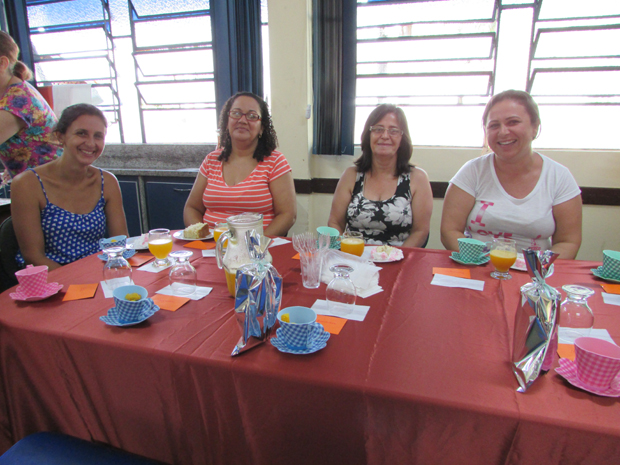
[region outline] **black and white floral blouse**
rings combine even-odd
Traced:
[[[400,175],[395,193],[390,199],[379,201],[368,200],[363,196],[365,173],[358,173],[350,202],[346,214],[346,223],[349,230],[362,232],[367,245],[379,245],[386,244],[399,247],[409,237],[413,224],[413,218],[411,204],[410,173]]]

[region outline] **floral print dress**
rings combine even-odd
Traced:
[[[0,159],[9,173],[11,178],[31,167],[33,168],[53,160],[62,154],[62,149],[57,145],[50,143],[49,138],[57,121],[55,114],[40,93],[26,81],[9,86],[0,99],[0,109],[8,112],[25,122],[26,126],[0,145]]]
[[[362,232],[367,245],[379,245],[386,244],[400,247],[410,234],[413,223],[413,218],[411,204],[410,173],[400,175],[395,193],[390,199],[379,201],[372,201],[363,196],[365,173],[357,173],[351,201],[346,211],[346,223],[349,230]]]

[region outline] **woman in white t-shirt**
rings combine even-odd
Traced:
[[[445,196],[441,225],[441,240],[446,249],[458,251],[458,239],[466,236],[485,241],[498,237],[516,239],[519,253],[523,248],[546,250],[550,249],[560,254],[560,258],[575,259],[581,243],[582,203],[579,187],[567,168],[543,155],[533,152],[531,145],[539,132],[540,120],[537,105],[527,92],[509,90],[494,96],[486,106],[483,116],[483,124],[488,145],[494,152],[466,163],[451,180]]]

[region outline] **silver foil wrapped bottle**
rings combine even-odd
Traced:
[[[521,287],[521,300],[516,312],[515,319],[512,363],[514,372],[520,385],[517,392],[525,392],[533,383],[541,373],[551,368],[557,348],[557,336],[561,295],[558,291],[545,283],[545,279],[553,274],[553,263],[559,254],[549,251],[542,252],[529,249],[523,249],[524,257],[529,275],[533,281]]]
[[[271,239],[258,233],[254,230],[248,230],[245,235],[248,251],[252,263],[243,266],[236,271],[235,315],[241,330],[241,336],[231,355],[235,356],[268,340],[276,321],[276,316],[280,306],[282,294],[282,278],[266,257],[268,248],[272,241]]]

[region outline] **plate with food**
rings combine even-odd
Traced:
[[[398,248],[387,245],[383,245],[381,246],[366,246],[365,251],[363,256],[373,262],[378,263],[385,263],[399,261],[403,259],[404,257],[402,250]]]
[[[141,250],[148,250],[148,232],[139,236],[129,237],[126,241],[126,245],[128,249]]]
[[[192,241],[201,240],[205,240],[213,238],[213,232],[210,230],[208,225],[203,223],[197,223],[191,225],[183,230],[178,231],[173,233],[173,237],[180,240]]]

